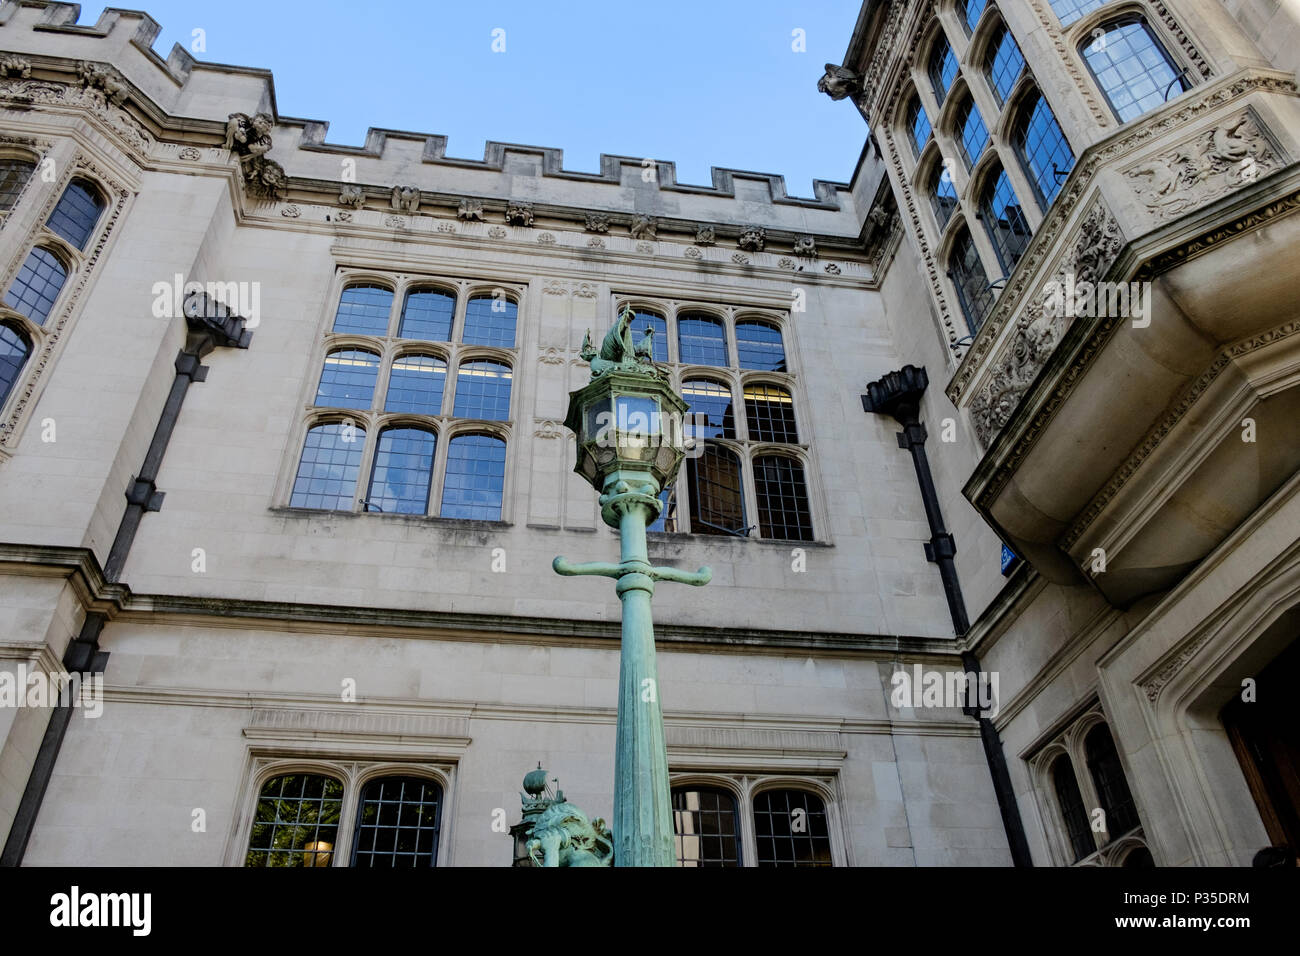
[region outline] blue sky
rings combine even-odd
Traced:
[[[449,156],[481,159],[486,139],[562,148],[567,169],[597,172],[601,152],[676,161],[679,182],[710,184],[709,166],[729,166],[785,175],[790,194],[811,197],[813,178],[848,182],[868,131],[851,105],[833,102],[815,90],[824,63],[841,61],[859,9],[859,0],[811,0],[802,4],[769,0],[577,0],[524,2],[372,0],[362,3],[307,3],[303,0],[128,0],[119,6],[142,8],[163,26],[154,48],[165,57],[175,42],[190,49],[195,29],[203,29],[207,52],[194,52],[197,59],[272,69],[281,114],[330,122],[329,141],[360,146],[370,125],[447,135]],[[83,4],[80,23],[94,23],[103,6]],[[492,52],[493,30],[504,29],[505,53]],[[795,29],[804,30],[806,52],[792,51]]]

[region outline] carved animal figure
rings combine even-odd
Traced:
[[[630,326],[635,315],[629,306],[624,309],[606,335],[598,352],[592,347],[590,329],[586,333],[579,357],[589,362],[594,377],[618,366],[653,365],[653,328],[647,328],[640,342],[634,343]]]

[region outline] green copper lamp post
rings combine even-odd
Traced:
[[[615,866],[672,866],[675,859],[665,740],[659,694],[651,604],[656,580],[702,586],[712,578],[707,566],[694,573],[649,565],[645,528],[661,511],[659,492],[674,479],[685,452],[684,422],[688,406],[651,359],[651,330],[639,344],[631,342],[631,310],[624,310],[596,353],[587,337],[581,355],[591,363],[592,379],[587,386],[571,393],[566,425],[578,436],[576,469],[598,492],[603,520],[620,532],[622,561],[575,564],[557,556],[552,567],[562,575],[600,575],[614,578],[623,609],[615,771],[613,828]]]

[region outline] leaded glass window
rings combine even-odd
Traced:
[[[73,179],[66,188],[47,221],[48,228],[80,250],[84,250],[104,207],[104,202],[98,189],[84,179]]]
[[[348,511],[352,510],[366,437],[364,429],[352,423],[343,422],[318,425],[308,430],[290,501],[292,507]]]
[[[1028,246],[1031,234],[1021,206],[1004,169],[999,169],[996,176],[991,176],[984,191],[981,212],[986,230],[993,244],[1004,275],[1009,275]]]
[[[1175,68],[1164,48],[1157,40],[1146,23],[1140,17],[1128,17],[1105,24],[1097,35],[1081,44],[1080,52],[1120,122],[1126,123],[1167,102],[1166,92],[1174,96],[1190,87],[1184,75]]]
[[[1074,156],[1055,117],[1041,94],[1035,94],[1021,109],[1020,115],[1012,133],[1013,145],[1043,207],[1048,207],[1059,191],[1066,175],[1074,163]]]
[[[698,440],[706,438],[735,438],[735,421],[731,389],[727,386],[711,380],[699,379],[687,379],[682,384],[682,394],[689,406],[688,412],[693,428],[693,436]]]
[[[390,289],[375,285],[357,284],[345,288],[341,295],[332,330],[337,333],[350,333],[383,336],[387,334],[394,295]]]
[[[411,427],[389,427],[380,433],[371,474],[370,487],[363,505],[363,510],[383,513],[426,514],[428,510],[429,492],[437,437],[429,430]]]
[[[999,103],[1004,104],[1025,66],[1025,61],[1017,43],[1005,24],[1000,24],[989,44],[986,60],[986,68],[990,84]]]
[[[669,361],[668,325],[666,319],[660,314],[646,310],[636,310],[631,325],[632,330],[636,333],[635,341],[640,341],[641,336],[647,328],[653,328],[655,334],[652,341],[652,357],[655,362],[665,363]]]
[[[456,299],[454,295],[437,289],[422,289],[408,292],[404,298],[398,336],[404,338],[438,341],[450,341]],[[385,311],[385,324],[388,315]]]
[[[738,812],[734,796],[727,791],[716,788],[674,788],[671,795],[674,818],[674,831],[677,865],[683,867],[736,867],[741,865],[741,842]]]
[[[980,114],[971,97],[967,95],[957,114],[957,128],[959,135],[959,144],[968,168],[973,167],[985,149],[989,141],[987,130]]]
[[[710,316],[702,315],[684,314],[678,318],[679,355],[681,363],[727,367],[729,363],[725,334],[721,321]]]
[[[457,372],[454,413],[455,417],[488,420],[509,420],[512,372],[509,366],[498,362],[486,360],[462,362]]]
[[[753,801],[756,845],[759,867],[828,867],[833,866],[826,810],[818,795],[799,790],[766,790],[755,795]]]
[[[1087,762],[1105,817],[1108,837],[1112,840],[1137,827],[1139,822],[1133,798],[1128,786],[1112,736],[1105,724],[1099,724],[1086,735],[1084,746]]]
[[[954,242],[949,259],[950,266],[949,275],[956,289],[961,306],[972,334],[977,331],[993,303],[993,298],[985,272],[969,232],[964,229]]]
[[[755,458],[753,464],[760,533],[764,539],[791,540],[813,540],[813,530],[803,466],[797,459],[783,455],[768,455]]]
[[[912,142],[917,155],[922,152],[931,135],[931,125],[919,98],[914,95],[909,105],[907,113],[907,127],[911,135]]]
[[[940,36],[935,43],[928,62],[928,74],[933,86],[936,100],[941,104],[950,90],[958,72],[958,61],[946,38]]]
[[[798,437],[791,393],[781,386],[760,382],[747,385],[744,390],[746,417],[750,439],[756,441],[798,443]]]
[[[1102,6],[1107,0],[1050,0],[1050,5],[1063,26],[1067,26],[1077,20],[1085,14]]]
[[[1084,804],[1072,766],[1068,756],[1062,753],[1053,761],[1050,774],[1065,824],[1074,862],[1088,855],[1095,849]]]
[[[957,195],[951,172],[943,163],[936,163],[930,175],[930,200],[938,226],[942,231],[958,204]]]
[[[690,515],[692,532],[700,534],[744,534],[746,530],[739,457],[729,450],[708,442],[698,457],[688,458],[686,462],[687,479],[690,490]]]
[[[0,325],[0,406],[4,405],[20,374],[30,353],[30,344],[22,332],[7,323]]]
[[[436,782],[418,777],[395,776],[373,779],[366,784],[361,794],[351,864],[356,867],[421,868],[435,866],[439,833],[442,789]]]
[[[493,295],[476,295],[467,302],[464,333],[462,339],[465,344],[483,345],[504,348],[513,348],[515,344],[518,305],[501,294]]]
[[[501,439],[485,434],[462,434],[454,437],[449,444],[442,502],[440,513],[442,517],[488,520],[500,520],[504,485],[506,444]]]
[[[38,246],[31,250],[5,296],[4,302],[8,306],[25,315],[35,323],[43,325],[66,281],[67,273],[63,263],[48,249]]]
[[[245,864],[249,867],[323,867],[332,865],[342,805],[343,783],[331,777],[306,773],[295,773],[272,778],[263,785],[255,807]]]
[[[968,32],[973,32],[985,9],[987,0],[965,0],[963,9],[964,19]]]
[[[317,406],[365,410],[371,407],[381,358],[376,354],[365,350],[347,349],[333,351],[326,356],[315,400]]]
[[[392,364],[384,409],[389,412],[417,414],[435,416],[440,415],[448,364],[439,357],[419,354],[405,354],[395,358]]]
[[[0,158],[0,212],[11,210],[35,169],[35,164],[29,161],[10,157],[11,158]]]
[[[782,372],[786,371],[786,358],[780,329],[770,323],[751,320],[736,321],[735,326],[739,364],[740,368]]]

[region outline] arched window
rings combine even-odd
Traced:
[[[467,304],[464,333],[462,339],[465,344],[484,345],[505,348],[513,348],[515,344],[518,305],[503,294],[490,295],[478,295],[471,297]]]
[[[1069,756],[1061,753],[1051,764],[1050,775],[1065,825],[1074,862],[1093,852],[1096,848],[1092,838],[1087,815]]]
[[[389,412],[408,413],[435,416],[440,415],[448,364],[439,357],[417,354],[407,354],[396,357],[392,365],[384,408]]]
[[[963,229],[954,242],[949,258],[949,275],[956,289],[961,306],[972,334],[977,331],[993,303],[993,298],[986,275],[969,231]]]
[[[271,778],[262,788],[254,812],[245,865],[249,867],[295,867],[332,865],[341,811],[343,792],[343,782],[328,776],[306,773],[295,773]]]
[[[339,333],[352,333],[382,336],[387,334],[394,295],[390,289],[379,285],[357,284],[345,288],[341,295],[332,331]]]
[[[815,794],[797,790],[766,790],[755,795],[753,801],[757,862],[760,867],[796,866],[801,867],[828,867],[833,865],[826,811],[822,800]]]
[[[1084,747],[1087,764],[1105,815],[1108,842],[1137,827],[1139,823],[1133,798],[1127,784],[1112,736],[1105,724],[1098,724],[1085,736]]]
[[[291,507],[348,511],[352,510],[366,437],[364,429],[351,423],[330,423],[316,426],[308,430],[290,501]]]
[[[1009,275],[1025,250],[1031,237],[1030,230],[1022,209],[1004,169],[999,169],[996,176],[990,176],[981,198],[981,215],[987,232],[993,244],[1004,275]]]
[[[688,379],[682,382],[682,394],[689,406],[688,413],[692,420],[694,437],[698,440],[706,438],[735,438],[735,420],[731,390],[728,386],[711,380],[699,379]]]
[[[35,169],[35,164],[29,161],[10,157],[0,158],[0,213],[12,209],[19,195]]]
[[[678,318],[679,354],[682,363],[725,367],[729,364],[728,353],[722,321],[707,315],[697,314],[684,314]]]
[[[407,292],[403,304],[398,336],[404,338],[438,341],[450,341],[452,322],[455,309],[456,299],[454,295],[437,289],[426,289]]]
[[[754,320],[736,321],[735,327],[739,364],[740,368],[782,372],[786,371],[786,358],[780,329],[770,323]]]
[[[654,361],[665,363],[669,361],[668,327],[666,319],[657,313],[646,310],[634,310],[634,319],[630,326],[637,334],[637,341],[642,333],[648,328],[653,328],[655,334],[652,341],[652,356]]]
[[[906,117],[907,127],[910,133],[913,145],[917,155],[919,156],[931,136],[931,125],[918,96],[913,95],[908,107]]]
[[[677,865],[683,867],[737,867],[741,865],[741,842],[739,820],[735,797],[729,792],[719,788],[686,787],[673,789],[671,794],[673,811]]]
[[[933,86],[936,100],[942,103],[958,73],[958,62],[946,38],[940,35],[932,49],[926,70]]]
[[[1120,122],[1125,123],[1163,104],[1167,100],[1166,91],[1173,96],[1189,88],[1183,73],[1176,69],[1164,48],[1141,17],[1126,16],[1105,24],[1080,46],[1082,56]]]
[[[31,344],[22,332],[7,323],[0,324],[0,408],[4,405],[17,380],[30,353]]]
[[[761,382],[746,385],[744,392],[746,415],[750,439],[756,441],[797,443],[798,439],[791,392],[780,386]]]
[[[691,531],[698,534],[729,534],[742,535],[746,533],[740,463],[738,458],[732,451],[708,442],[698,457],[687,458],[687,479],[690,490]]]
[[[957,112],[956,125],[959,136],[959,143],[968,168],[972,168],[981,156],[989,141],[987,130],[978,110],[968,93]]]
[[[359,805],[351,864],[355,867],[422,868],[435,866],[440,825],[441,787],[434,781],[412,776],[391,776],[371,780],[363,787]]]
[[[1077,20],[1085,14],[1103,5],[1107,0],[1050,0],[1050,5],[1063,26],[1067,26]]]
[[[973,32],[977,24],[985,9],[987,0],[965,0],[963,8],[963,17],[968,33]]]
[[[1004,104],[1025,66],[1025,61],[1016,41],[1004,23],[999,25],[987,48],[985,67],[990,85],[999,103]]]
[[[4,303],[27,317],[37,324],[43,325],[50,313],[67,278],[67,269],[51,250],[38,246],[31,250],[5,296]]]
[[[453,415],[457,417],[490,420],[509,420],[512,372],[509,366],[499,362],[487,360],[461,362],[457,372]]]
[[[83,251],[106,204],[98,189],[85,179],[74,179],[67,186],[47,221],[48,228],[78,249]]]
[[[409,427],[389,427],[380,433],[371,474],[370,486],[363,504],[363,511],[406,514],[426,514],[428,510],[429,493],[436,442],[435,434],[425,429]]]
[[[1059,191],[1066,175],[1073,166],[1074,157],[1059,125],[1041,93],[1035,93],[1022,107],[1011,134],[1013,145],[1044,209],[1049,206]]]
[[[448,444],[448,456],[440,515],[444,517],[485,520],[500,520],[504,486],[506,442],[494,436],[482,434],[462,434],[454,437]]]
[[[958,203],[956,190],[950,170],[942,163],[935,163],[929,179],[929,192],[931,204],[938,226],[942,231]]]
[[[768,455],[755,458],[753,463],[760,533],[764,539],[787,540],[813,540],[813,530],[802,462],[783,455]]]
[[[379,355],[365,350],[353,349],[331,351],[326,357],[314,404],[318,406],[366,410],[371,407],[380,363]]]

